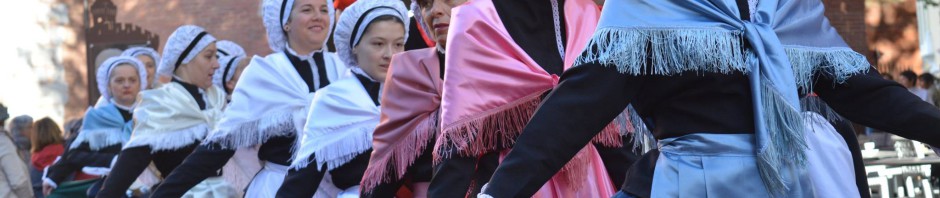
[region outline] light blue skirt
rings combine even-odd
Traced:
[[[754,134],[711,134],[697,133],[674,138],[659,140],[660,154],[655,167],[651,192],[651,197],[732,197],[736,198],[747,197],[771,197],[761,178],[757,167]],[[784,169],[783,176],[787,179],[788,193],[784,197],[813,197],[813,186],[804,169],[792,170]]]

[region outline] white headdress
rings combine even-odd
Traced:
[[[225,84],[232,79],[235,73],[240,61],[241,61],[246,57],[243,55],[235,55],[231,56],[227,56],[221,57],[219,59],[220,68],[216,70],[213,76],[213,84],[224,90],[227,92],[229,91],[225,88]]]
[[[136,57],[142,55],[148,56],[153,59],[155,64],[159,64],[160,62],[160,55],[153,48],[147,47],[131,47],[133,48],[129,48],[122,52],[121,56],[125,56]]]
[[[358,68],[358,64],[352,52],[352,48],[358,43],[364,33],[367,26],[375,19],[381,16],[390,15],[398,18],[402,21],[406,31],[404,33],[406,41],[409,34],[407,30],[410,21],[405,6],[401,1],[381,0],[358,0],[343,11],[336,29],[334,33],[334,43],[337,49],[336,52],[348,67]]]
[[[243,56],[246,54],[243,48],[235,42],[227,40],[218,40],[216,43],[217,50],[217,54],[220,58],[221,60],[221,57],[232,56],[239,56],[239,55]]]
[[[147,86],[147,71],[144,65],[138,60],[134,57],[130,56],[119,56],[106,59],[97,69],[96,74],[96,80],[99,91],[103,100],[110,100],[112,95],[109,93],[108,88],[109,83],[111,74],[114,68],[118,66],[123,64],[127,64],[133,66],[137,71],[139,75],[140,87],[143,91]]]
[[[176,29],[168,38],[162,54],[164,56],[159,65],[156,72],[158,75],[169,76],[173,76],[176,69],[182,64],[188,63],[201,51],[216,40],[216,39],[202,28],[194,25],[183,25]]]
[[[281,52],[285,50],[287,45],[287,37],[283,28],[288,21],[295,0],[263,0],[262,5],[262,14],[263,22],[267,33],[268,43],[271,49],[275,52]],[[333,0],[326,0],[328,9],[329,21],[329,30],[333,29],[335,10],[333,3]],[[326,46],[326,42],[324,42],[324,49]]]

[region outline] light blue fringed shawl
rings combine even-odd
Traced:
[[[575,65],[593,62],[616,66],[619,72],[632,75],[673,75],[688,71],[727,73],[738,71],[749,74],[754,103],[758,164],[762,179],[772,195],[783,195],[787,190],[787,178],[781,169],[789,167],[802,168],[806,163],[804,135],[799,96],[801,91],[810,92],[814,74],[829,75],[840,84],[850,76],[866,71],[870,66],[865,57],[851,50],[823,15],[824,7],[819,0],[760,0],[751,11],[750,21],[742,21],[736,0],[690,0],[674,1],[652,0],[612,0],[606,2],[597,30],[583,55],[576,61]],[[648,140],[650,134],[639,134],[635,140]]]
[[[69,148],[76,148],[83,143],[88,143],[91,150],[95,151],[113,145],[125,143],[130,137],[132,130],[132,121],[126,123],[123,117],[118,110],[118,107],[114,105],[111,101],[101,99],[94,107],[90,107],[86,112],[79,134],[71,144]]]

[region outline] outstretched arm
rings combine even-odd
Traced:
[[[587,64],[575,67],[565,72],[561,82],[546,98],[526,127],[509,154],[500,165],[484,192],[495,197],[530,197],[586,145],[628,105],[640,86],[641,78],[619,73],[615,68],[597,64]]]
[[[893,133],[909,139],[920,141],[935,146],[940,146],[940,110],[910,93],[907,89],[894,82],[883,79],[875,69],[871,69],[866,73],[856,75],[847,79],[845,83],[836,83],[826,75],[820,75],[814,87],[814,91],[834,109],[841,115],[854,122]]]

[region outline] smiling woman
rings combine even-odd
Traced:
[[[351,77],[343,79],[316,93],[311,104],[300,147],[294,158],[290,170],[284,180],[284,184],[278,192],[278,197],[310,197],[318,191],[305,186],[317,186],[328,171],[331,176],[332,181],[336,188],[343,189],[339,196],[359,196],[359,185],[370,159],[372,144],[372,132],[380,120],[379,107],[380,91],[385,78],[392,55],[403,51],[407,34],[405,30],[408,26],[405,5],[399,1],[375,0],[359,0],[346,9],[341,16],[334,36],[337,52],[342,60],[352,68]]]

